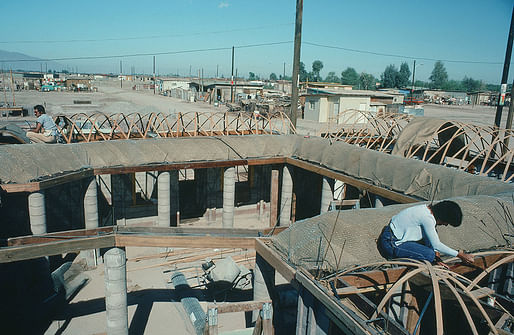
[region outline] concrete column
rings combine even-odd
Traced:
[[[279,210],[280,212],[280,219],[279,226],[290,225],[291,213],[292,196],[293,188],[293,183],[288,166],[284,166],[283,171],[282,184],[281,201]]]
[[[263,258],[257,254],[254,272],[253,295],[253,301],[271,300],[270,290],[273,290],[275,286],[275,269]],[[252,322],[254,323],[256,322],[259,311],[253,311],[252,318]]]
[[[168,171],[164,171],[159,174],[158,179],[158,215],[157,223],[159,227],[170,227],[171,225],[170,197],[170,174]]]
[[[31,230],[33,235],[47,234],[46,212],[45,203],[45,196],[44,191],[40,191],[29,194],[28,198],[29,212],[30,224]]]
[[[383,198],[382,197],[378,195],[374,195],[374,207],[376,208],[380,208],[384,207],[383,200]]]
[[[126,266],[126,255],[124,250],[119,248],[112,248],[104,254],[105,264],[105,300],[107,320],[107,334],[109,335],[128,334],[128,320],[127,297]]]
[[[90,181],[86,190],[84,197],[84,215],[85,229],[94,229],[99,227],[98,199],[98,189],[95,176]],[[80,253],[84,253],[86,262],[89,269],[97,266],[97,258],[99,254],[99,249],[94,250],[85,250]]]
[[[345,190],[345,185],[342,181],[338,180],[335,180],[334,189],[334,199],[339,200],[344,200]]]
[[[324,214],[324,213],[328,212],[330,206],[333,199],[333,194],[332,189],[330,183],[331,180],[327,177],[323,177],[322,180],[322,188],[321,203],[320,214]]]
[[[84,197],[84,207],[85,225],[85,229],[94,229],[99,227],[98,201],[97,188],[96,178],[93,177],[89,183]]]
[[[224,170],[223,195],[223,203],[222,228],[232,228],[234,224],[234,214],[235,192],[235,167],[230,167]]]

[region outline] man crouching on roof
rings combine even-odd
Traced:
[[[425,260],[432,263],[435,261],[439,264],[444,265],[439,258],[439,253],[455,257],[456,256],[466,263],[472,263],[474,259],[473,255],[468,254],[461,250],[457,251],[447,246],[440,241],[436,230],[436,226],[441,225],[447,226],[449,224],[455,227],[461,226],[462,220],[462,212],[460,206],[456,203],[452,201],[443,201],[433,205],[425,204],[411,207],[403,210],[393,217],[388,225],[382,230],[377,243],[380,254],[386,259],[401,258],[408,258],[422,261]]]
[[[50,116],[46,115],[45,108],[41,105],[35,105],[34,108],[34,113],[37,117],[36,124],[36,128],[26,133],[27,137],[31,140],[31,143],[56,143],[57,141],[56,134],[57,136],[57,127],[55,123]]]

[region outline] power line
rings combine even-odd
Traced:
[[[396,54],[392,54],[372,51],[347,48],[337,46],[320,44],[316,43],[308,42],[303,42],[303,44],[319,47],[334,49],[352,52],[367,54],[382,56],[391,57],[401,58],[414,60],[437,61],[441,61],[449,63],[455,63],[478,64],[488,64],[492,65],[503,64],[502,62],[477,61],[459,60],[442,59],[438,58],[420,57],[409,56]]]
[[[116,58],[124,58],[145,56],[166,55],[180,54],[202,52],[214,51],[231,50],[232,47],[221,47],[217,48],[213,48],[197,49],[176,51],[160,52],[139,53],[133,54],[108,55],[100,56],[65,57],[61,58],[37,59],[8,60],[2,60],[2,62],[31,62],[54,61],[81,60],[103,59]],[[283,41],[281,42],[274,42],[255,44],[236,46],[234,48],[240,49],[247,48],[257,47],[278,45],[283,44],[289,44],[293,41]]]
[[[79,39],[57,40],[26,40],[4,41],[0,41],[0,44],[16,43],[17,44],[30,44],[53,43],[65,43],[88,42],[122,41],[135,40],[159,39],[164,38],[169,38],[184,37],[226,33],[248,31],[264,29],[269,28],[274,28],[284,26],[290,26],[295,23],[285,23],[283,24],[269,25],[236,29],[222,30],[216,31],[200,32],[196,32],[185,34],[154,35],[146,36],[138,36],[126,37],[118,38],[114,37],[99,39]]]

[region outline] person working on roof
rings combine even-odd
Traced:
[[[455,227],[461,226],[462,218],[462,212],[460,206],[456,203],[452,201],[443,201],[433,205],[429,205],[425,204],[411,207],[403,210],[393,217],[390,222],[383,230],[378,239],[378,247],[381,254],[385,259],[402,258],[408,258],[422,261],[425,260],[432,262],[438,259],[439,253],[459,258],[465,262],[470,263],[474,261],[473,256],[462,251],[457,251],[440,242],[435,226],[441,225],[445,226],[449,224]]]
[[[36,128],[26,133],[27,137],[31,140],[31,143],[56,143],[57,127],[55,123],[50,116],[46,115],[45,108],[41,105],[35,105],[34,108],[34,112],[37,118],[36,123]]]

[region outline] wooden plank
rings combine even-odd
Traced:
[[[102,168],[94,168],[94,175],[109,174],[121,174],[150,171],[164,171],[186,169],[194,169],[218,167],[228,167],[246,165],[264,165],[282,163],[285,161],[285,157],[278,157],[274,158],[264,158],[232,160],[217,161],[183,162],[171,163],[151,164],[135,166],[122,166]]]
[[[59,240],[72,239],[77,237],[81,237],[94,236],[113,233],[115,227],[109,226],[95,229],[83,230],[76,230],[56,232],[38,236],[27,236],[10,238],[6,241],[8,246],[13,246],[33,244],[54,242]]]
[[[32,259],[47,256],[62,254],[83,250],[87,250],[101,248],[115,247],[115,238],[114,234],[105,236],[79,238],[63,241],[49,243],[0,248],[0,263],[4,263]]]
[[[115,238],[117,247],[127,247],[131,246],[148,247],[172,247],[195,248],[236,248],[253,249],[255,245],[255,238],[251,237],[227,237],[205,236],[170,236],[148,235],[138,235],[134,234],[128,235],[116,234]]]
[[[14,183],[12,184],[4,184],[0,185],[3,190],[8,193],[27,192],[36,192],[45,189],[60,185],[66,183],[78,180],[95,175],[93,169],[80,170],[82,171],[66,173],[62,175],[46,179],[38,182],[34,182],[19,184]]]
[[[279,188],[278,184],[279,180],[279,171],[277,170],[272,170],[271,181],[270,207],[270,220],[269,224],[271,228],[275,226],[277,222],[278,212],[278,206]]]
[[[118,225],[117,232],[121,234],[126,233],[135,233],[168,234],[176,236],[185,235],[195,235],[216,236],[239,237],[257,237],[261,234],[267,234],[270,232],[270,228],[262,229],[230,228],[228,228],[182,227],[141,227],[119,226]]]
[[[265,244],[271,242],[266,238],[255,239],[255,249],[257,253],[261,256],[290,283],[295,279],[296,270],[286,263],[277,252],[270,247]]]
[[[312,163],[293,158],[286,157],[286,163],[324,176],[339,180],[356,187],[360,189],[368,190],[372,193],[382,196],[394,201],[402,203],[412,203],[421,201],[419,199],[412,197],[390,190],[377,186],[332,170]]]
[[[409,270],[405,267],[400,267],[391,269],[383,270],[365,271],[357,273],[350,274],[346,274],[342,276],[338,277],[348,284],[349,286],[353,286],[357,288],[375,287],[379,287],[385,285],[393,284],[405,274]]]
[[[218,308],[218,314],[224,313],[245,312],[253,311],[262,309],[262,305],[267,302],[271,303],[271,301],[249,301],[245,302],[234,302],[218,304],[209,304],[208,308]]]

